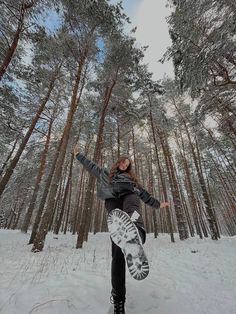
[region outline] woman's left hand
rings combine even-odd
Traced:
[[[169,207],[169,202],[161,202],[160,204],[160,208],[164,208]]]
[[[76,157],[76,156],[80,151],[79,144],[76,144],[73,148],[73,153],[75,157]]]

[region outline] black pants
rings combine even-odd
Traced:
[[[125,276],[126,268],[126,262],[123,254],[120,248],[112,240],[112,254],[111,273],[112,295],[115,300],[125,300],[126,290],[126,274]],[[128,194],[118,199],[109,199],[105,201],[105,206],[109,213],[113,209],[118,208],[125,211],[131,216],[134,211],[140,212],[140,200],[136,194],[132,193],[133,194]],[[143,225],[143,221],[140,213],[139,220],[135,223],[138,229],[141,238],[143,244],[146,238],[146,234]]]

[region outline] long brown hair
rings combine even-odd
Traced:
[[[132,181],[138,185],[139,185],[139,181],[135,173],[133,172],[132,167],[132,163],[131,159],[127,156],[123,156],[119,158],[117,162],[112,165],[109,175],[109,176],[110,183],[113,177],[116,173],[118,170],[119,164],[127,159],[128,161],[129,159],[129,165],[125,171],[129,176]]]

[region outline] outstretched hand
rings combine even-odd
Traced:
[[[76,156],[79,152],[80,151],[79,146],[77,143],[73,148],[73,153],[75,157],[76,157]]]
[[[169,202],[161,202],[160,204],[160,208],[170,207],[169,206]]]

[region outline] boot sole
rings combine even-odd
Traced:
[[[143,248],[141,239],[137,228],[130,218],[127,213],[118,209],[114,209],[109,213],[108,218],[108,227],[112,240],[116,245],[120,247],[125,257],[129,271],[132,277],[137,280],[143,280],[148,276],[149,272],[149,266],[147,258]]]

